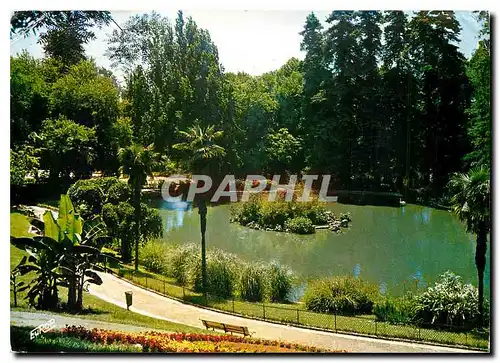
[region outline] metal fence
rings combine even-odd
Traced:
[[[420,324],[416,325],[398,325],[385,322],[377,321],[374,316],[348,316],[335,313],[318,313],[306,310],[302,307],[293,307],[286,304],[278,304],[242,301],[233,297],[221,297],[210,294],[203,294],[165,280],[154,277],[145,273],[121,269],[114,270],[104,267],[105,271],[112,273],[137,285],[142,286],[168,297],[172,297],[189,303],[219,310],[243,316],[290,325],[326,330],[334,332],[398,339],[467,347],[483,349],[489,349],[489,331],[478,332],[470,327],[464,326],[440,325],[435,324],[431,325]]]

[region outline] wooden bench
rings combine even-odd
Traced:
[[[227,333],[231,333],[231,335],[234,333],[242,334],[244,336],[250,336],[254,333],[250,333],[247,327],[245,326],[239,326],[230,324],[211,321],[200,319],[203,323],[206,328],[206,329],[210,329],[215,330],[215,329],[222,330]]]

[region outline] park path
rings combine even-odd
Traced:
[[[104,284],[99,286],[95,285],[89,285],[89,292],[97,297],[126,309],[125,296],[125,291],[133,291],[133,304],[130,308],[131,311],[144,315],[200,328],[204,328],[200,319],[217,321],[231,324],[247,326],[250,332],[254,332],[253,337],[276,340],[280,340],[330,349],[343,350],[360,353],[471,353],[467,350],[423,344],[411,343],[347,335],[343,334],[324,332],[277,324],[235,316],[197,307],[192,305],[182,303],[176,300],[165,297],[134,285],[107,273],[99,272]]]

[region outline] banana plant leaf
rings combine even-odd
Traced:
[[[37,218],[33,218],[30,222],[30,224],[37,228],[41,231],[45,230],[44,229],[45,224],[44,221]]]
[[[76,212],[68,195],[63,194],[60,198],[58,220],[58,224],[62,231],[63,235],[75,243],[81,243],[78,236],[82,234],[83,226],[83,221],[80,217]]]
[[[35,271],[40,271],[41,269],[39,266],[33,265],[24,264],[24,265],[17,266],[15,270],[20,272],[21,275],[24,275],[30,272]]]
[[[44,226],[44,236],[51,238],[57,241],[58,241],[62,238],[61,237],[63,234],[60,227],[56,221],[51,211],[47,211],[43,214]]]
[[[101,285],[103,282],[99,275],[95,272],[90,270],[88,270],[84,272],[85,276],[90,277],[90,279],[87,279],[86,282],[92,283],[97,285]]]

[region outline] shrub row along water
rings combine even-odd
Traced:
[[[409,293],[402,297],[393,297],[381,294],[377,285],[352,277],[329,277],[309,282],[303,299],[307,309],[315,312],[347,315],[374,314],[377,321],[388,322],[392,324],[436,326],[448,325],[458,327],[472,328],[479,325],[478,291],[475,287],[462,281],[461,277],[448,271],[441,275],[438,281],[420,294]],[[487,326],[490,317],[485,316],[483,326]]]
[[[222,298],[238,298],[249,301],[287,302],[292,291],[295,276],[289,268],[274,261],[270,263],[250,262],[243,261],[236,256],[218,249],[207,250],[207,282],[208,292]],[[140,251],[141,263],[149,270],[175,279],[176,283],[192,288],[195,292],[202,292],[201,256],[198,245],[188,244],[182,246],[170,245],[156,241],[149,241]]]
[[[333,313],[341,315],[375,315],[376,320],[393,324],[432,326],[450,325],[471,328],[479,325],[478,293],[475,287],[462,281],[461,277],[448,271],[441,275],[438,281],[420,294],[409,293],[401,297],[393,297],[380,293],[378,285],[350,276],[327,277],[308,281],[302,300],[306,309],[318,313]],[[259,262],[246,262],[234,255],[217,249],[212,249],[207,252],[207,276],[208,292],[221,298],[238,298],[245,301],[256,302],[288,302],[294,286],[298,281],[289,268],[274,261],[267,264]],[[199,246],[192,244],[180,246],[151,241],[141,250],[141,263],[151,271],[173,278],[178,284],[192,288],[196,292],[202,292],[201,261]],[[486,325],[489,320],[487,313],[483,320]]]
[[[340,232],[342,228],[347,228],[351,218],[350,213],[344,213],[337,217],[330,211],[326,209],[326,204],[317,200],[317,198],[310,202],[285,201],[283,196],[278,196],[277,200],[273,202],[268,201],[266,197],[259,195],[252,195],[248,202],[234,204],[231,209],[231,221],[251,228],[265,230],[279,231],[301,234],[308,234],[315,233],[317,226],[323,226],[335,232]]]

